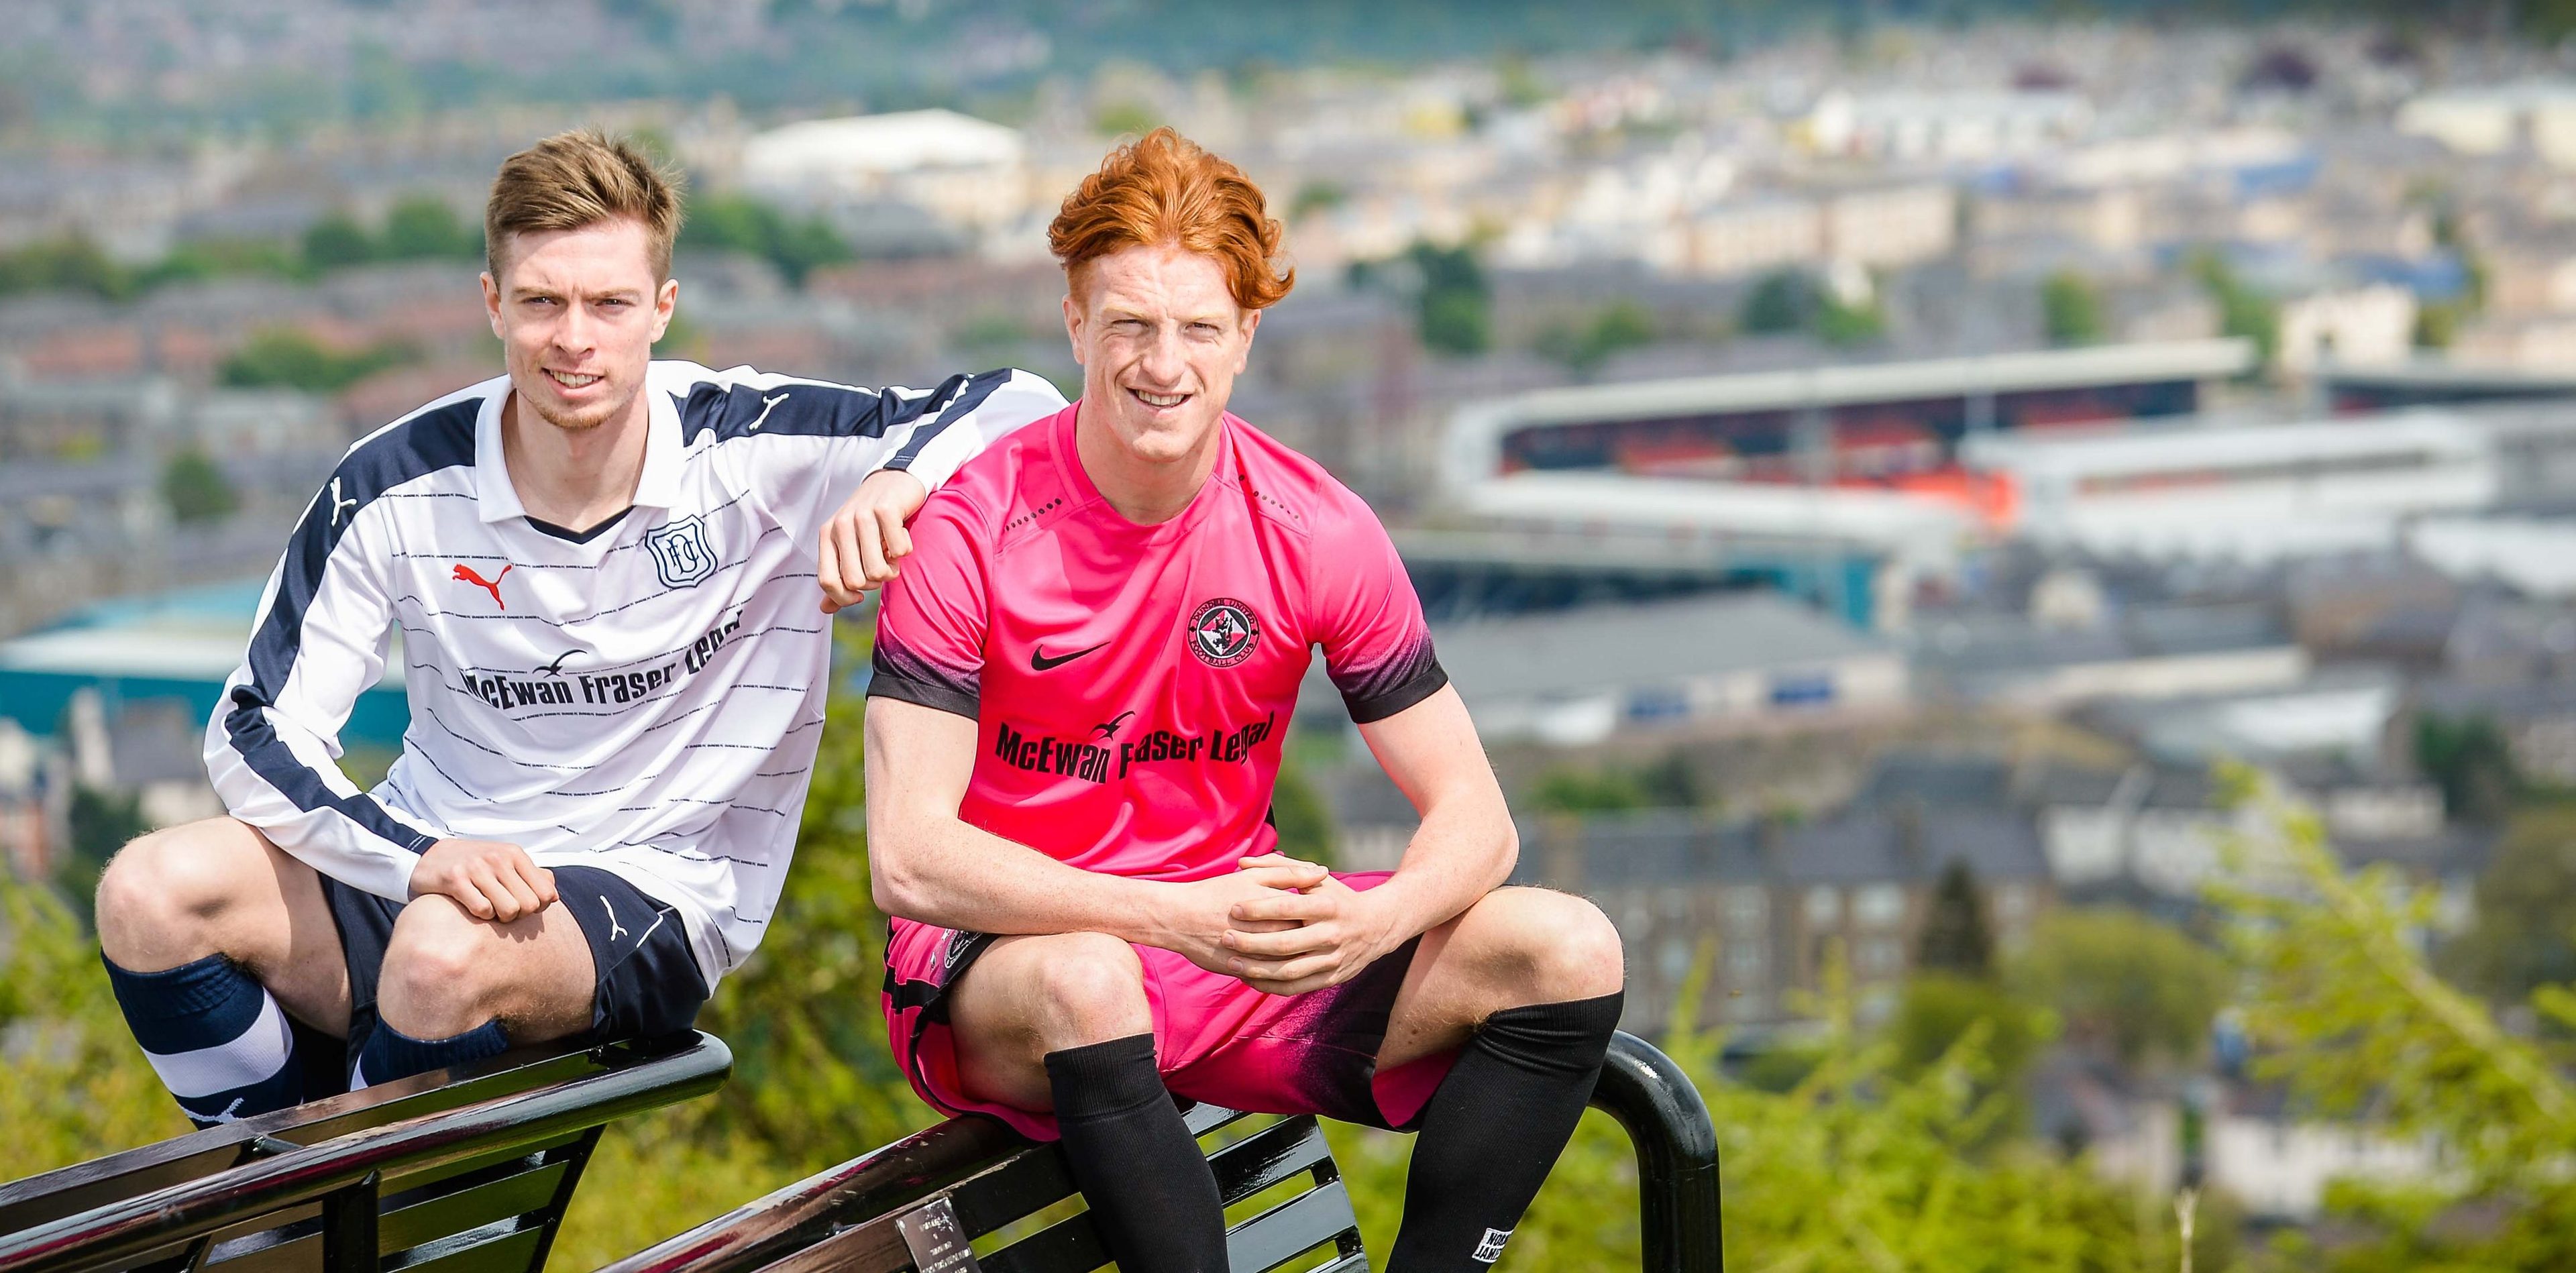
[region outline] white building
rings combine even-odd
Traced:
[[[1583,745],[1639,729],[1742,730],[1884,715],[1905,710],[1911,699],[1906,661],[1898,648],[1775,593],[1754,593],[1444,624],[1434,627],[1434,643],[1487,740],[1523,738],[1560,745]]]
[[[2391,284],[2377,284],[2345,290],[2322,292],[2284,302],[2278,313],[2278,362],[2293,374],[2306,374],[2326,363],[2362,366],[2402,363],[2411,357],[2418,305],[2411,290]]]
[[[2421,411],[2371,418],[2260,426],[2133,427],[2104,432],[2056,433],[2027,431],[1971,437],[1961,448],[1968,467],[2008,479],[2019,498],[2012,528],[2042,544],[2079,548],[2096,555],[2265,561],[2317,553],[2393,548],[2406,518],[2481,508],[2496,499],[2501,477],[2488,432],[2448,412]]]
[[[2576,168],[2576,84],[2553,81],[2534,81],[2517,84],[2431,93],[2412,99],[2399,109],[2396,120],[2399,132],[2432,138],[2457,151],[2475,155],[2499,155],[2526,144],[2551,165]]]
[[[798,122],[752,136],[744,143],[739,176],[746,189],[799,207],[828,208],[887,202],[916,205],[950,224],[979,230],[1009,224],[1031,208],[1031,190],[1025,141],[1018,131],[944,109]]]
[[[1824,206],[1826,252],[1835,258],[1868,266],[1901,266],[1944,256],[1956,245],[1959,207],[1955,191],[1945,184],[1920,183],[1898,186],[1847,191],[1829,198]]]
[[[2094,118],[2091,106],[2080,94],[2057,92],[1980,92],[1851,94],[1837,90],[1822,95],[1803,121],[1807,139],[1818,153],[1899,160],[1980,161],[2030,154],[2051,149],[2088,131]]]

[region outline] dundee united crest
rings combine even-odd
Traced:
[[[1253,612],[1242,602],[1229,598],[1217,598],[1201,604],[1188,623],[1185,640],[1199,660],[1213,667],[1233,667],[1249,656],[1258,640],[1260,629]]]
[[[644,542],[654,561],[658,577],[665,586],[673,589],[694,586],[713,573],[717,565],[702,519],[694,514],[677,519],[648,533]]]

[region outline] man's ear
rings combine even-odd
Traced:
[[[651,340],[657,342],[662,339],[674,316],[679,284],[675,277],[663,280],[657,291],[654,304],[654,323]]]
[[[500,292],[494,275],[487,271],[480,275],[480,284],[491,330],[496,339],[506,339],[502,327]]]
[[[1084,363],[1083,332],[1087,317],[1077,305],[1069,291],[1060,303],[1073,356],[1078,364]]]
[[[1245,310],[1240,321],[1244,337],[1243,346],[1238,355],[1234,369],[1235,374],[1241,374],[1248,366],[1248,356],[1250,347],[1259,327],[1264,310],[1258,309]]]

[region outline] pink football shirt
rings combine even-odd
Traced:
[[[912,527],[914,550],[884,594],[869,692],[977,719],[978,755],[960,815],[969,823],[1083,869],[1157,880],[1195,880],[1234,869],[1237,857],[1268,852],[1276,839],[1266,814],[1299,684],[1318,649],[1355,722],[1396,715],[1446,685],[1409,579],[1382,525],[1361,500],[1315,464],[1227,414],[1213,477],[1181,515],[1153,527],[1128,522],[1099,494],[1075,456],[1076,404],[990,448],[931,496]]]

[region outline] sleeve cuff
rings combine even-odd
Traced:
[[[1446,673],[1435,659],[1426,659],[1420,668],[1397,684],[1364,696],[1343,694],[1346,707],[1354,724],[1370,724],[1396,715],[1418,704],[1450,683]]]

